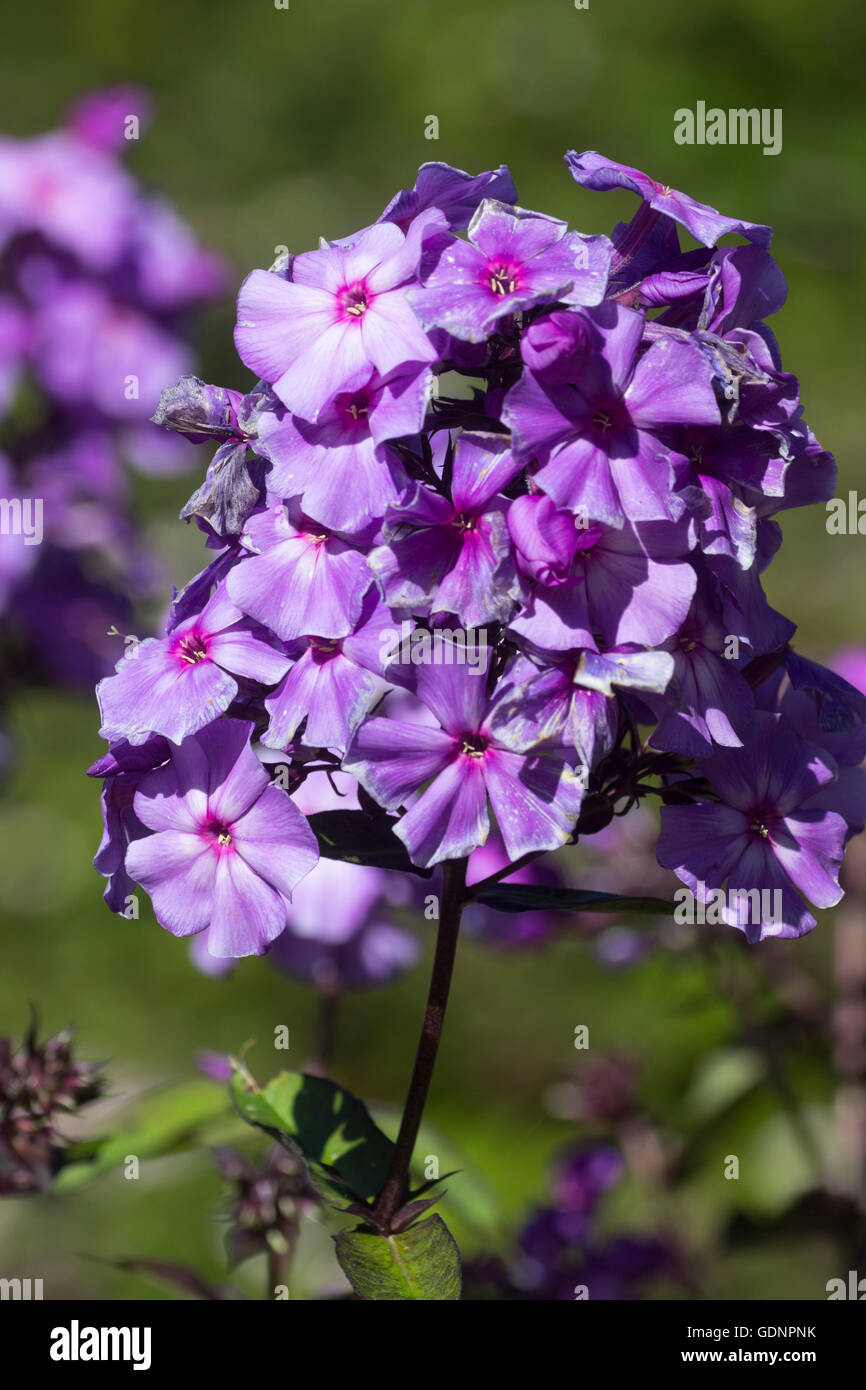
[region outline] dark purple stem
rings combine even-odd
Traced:
[[[431,1082],[443,1026],[456,952],[462,911],[465,901],[465,885],[467,860],[447,861],[443,867],[443,891],[436,947],[425,1013],[411,1080],[388,1174],[375,1206],[375,1215],[381,1229],[386,1230],[403,1201],[408,1187],[410,1166]]]

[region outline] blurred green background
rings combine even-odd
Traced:
[[[76,0],[75,4],[7,8],[0,57],[0,128],[21,136],[54,126],[72,97],[98,86],[134,80],[152,91],[157,116],[129,157],[132,171],[167,195],[232,268],[232,284],[199,335],[203,377],[240,388],[250,381],[231,344],[234,287],[251,266],[269,266],[280,243],[298,251],[372,221],[424,160],[441,159],[474,172],[509,163],[523,204],[562,216],[582,231],[606,231],[635,210],[632,194],[590,194],[575,187],[561,158],[567,148],[596,148],[727,212],[777,227],[773,249],[790,284],[789,303],[773,321],[787,369],[799,375],[808,422],[840,463],[840,493],[866,487],[862,445],[864,268],[863,82],[857,59],[866,38],[866,11],[838,0],[731,0],[725,5],[595,0],[583,11],[567,0],[378,0],[295,0],[283,11],[267,0]],[[687,1134],[703,1104],[717,1115],[676,1190],[652,1186],[639,1165],[610,1210],[611,1227],[671,1225],[696,1255],[703,1297],[816,1298],[840,1268],[829,1235],[769,1233],[756,1243],[721,1239],[731,1213],[769,1221],[804,1182],[803,1159],[775,1092],[743,1082],[740,1022],[692,951],[658,950],[629,972],[602,970],[586,937],[571,929],[541,954],[502,954],[464,944],[429,1118],[480,1174],[504,1212],[495,1234],[476,1229],[446,1199],[443,1210],[470,1251],[507,1240],[507,1224],[543,1195],[549,1154],[578,1131],[544,1102],[550,1088],[575,1081],[584,1055],[573,1051],[574,1026],[589,1024],[592,1055],[611,1051],[639,1058],[641,1099],[657,1126],[674,1136]],[[234,1050],[255,1039],[246,1060],[264,1078],[285,1058],[270,1047],[275,1024],[288,1024],[298,1065],[313,1007],[309,992],[250,960],[226,983],[201,978],[148,910],[128,924],[108,915],[90,859],[99,837],[97,790],[82,770],[100,751],[95,703],[35,690],[19,698],[9,721],[15,761],[0,804],[2,938],[0,1033],[21,1033],[32,998],[50,1029],[74,1020],[84,1055],[110,1058],[115,1104],[193,1074],[196,1049]],[[2,1271],[44,1277],[48,1297],[154,1297],[152,1285],[82,1257],[139,1254],[189,1259],[214,1276],[224,1270],[214,1215],[221,1187],[204,1157],[194,1154],[145,1164],[137,1184],[115,1174],[68,1198],[5,1203],[0,1211]],[[862,538],[828,537],[822,508],[784,517],[785,543],[765,582],[771,602],[799,621],[799,649],[820,660],[863,636]],[[334,1076],[370,1100],[399,1104],[408,1075],[426,980],[420,969],[395,988],[348,1000],[340,1024]],[[756,147],[675,146],[673,111],[701,100],[708,105],[783,108],[785,144],[777,158]],[[152,535],[178,584],[203,563],[198,534],[173,521],[190,480],[140,484]],[[822,1041],[796,1038],[785,1058],[791,1085],[827,1129],[834,1084]],[[810,940],[765,947],[821,986],[831,983],[833,920],[826,914]],[[296,1296],[334,1276],[323,1231],[313,1231]],[[741,1154],[741,1181],[723,1181],[721,1155]],[[727,1107],[725,1066],[745,1099]],[[439,117],[439,141],[424,139],[426,116]]]

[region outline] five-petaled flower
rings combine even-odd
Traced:
[[[134,814],[151,833],[130,843],[126,855],[126,873],[149,892],[158,920],[175,936],[188,936],[207,929],[210,954],[230,957],[263,953],[285,927],[293,890],[319,859],[315,836],[285,790],[274,785],[250,746],[252,723],[224,718],[184,740],[168,762],[143,778],[134,796]]]

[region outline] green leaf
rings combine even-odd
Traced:
[[[129,1154],[141,1159],[177,1153],[202,1142],[208,1129],[231,1113],[224,1086],[203,1080],[184,1083],[155,1092],[137,1105],[129,1118],[118,1131],[106,1138],[75,1145],[69,1150],[69,1159],[54,1179],[53,1188],[57,1192],[74,1190],[110,1169],[121,1167]]]
[[[662,899],[648,896],[632,897],[593,891],[535,884],[515,884],[501,883],[479,894],[477,901],[496,910],[513,913],[529,910],[552,910],[635,913],[669,916],[673,909],[672,904]]]
[[[381,1236],[363,1227],[338,1233],[334,1238],[338,1260],[354,1291],[363,1299],[369,1301],[459,1301],[461,1293],[460,1251],[441,1217],[437,1214],[417,1223],[399,1234]]]
[[[766,1073],[766,1061],[756,1049],[740,1046],[718,1049],[707,1054],[698,1060],[693,1078],[683,1101],[683,1118],[687,1124],[704,1124],[726,1114],[745,1096],[749,1094],[764,1080]]]
[[[341,1197],[349,1195],[369,1201],[378,1195],[388,1173],[393,1146],[373,1121],[363,1103],[350,1093],[327,1079],[298,1072],[283,1072],[261,1089],[245,1071],[237,1070],[232,1082],[232,1093],[238,1109],[244,1119],[278,1137],[287,1138],[309,1165],[317,1181],[330,1192],[336,1191]]]
[[[432,870],[420,868],[412,863],[403,844],[394,833],[388,818],[375,819],[362,810],[333,810],[313,814],[307,818],[318,840],[320,854],[324,857],[363,865],[414,873],[418,876],[428,878],[432,876]]]

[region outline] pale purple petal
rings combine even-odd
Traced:
[[[771,829],[768,840],[779,862],[797,888],[816,906],[825,908],[835,905],[844,895],[838,881],[839,868],[843,857],[847,826],[842,816],[834,812],[817,810],[795,811]]]
[[[263,954],[269,944],[286,928],[287,904],[282,895],[257,875],[239,854],[228,852],[218,858],[213,893],[213,905],[209,924],[208,949],[211,955],[218,957],[238,957]]]
[[[368,792],[388,810],[398,809],[420,785],[439,774],[455,757],[457,745],[455,739],[443,730],[386,718],[371,718],[362,723],[356,732],[347,754],[342,763],[343,768],[357,778]]]
[[[295,887],[315,866],[319,857],[316,839],[307,821],[284,790],[272,784],[264,789],[254,804],[232,824],[232,844],[238,854],[255,873],[287,899],[291,899]]]
[[[483,766],[485,783],[509,859],[514,860],[531,851],[553,849],[563,845],[572,832],[579,811],[584,789],[582,781],[564,759],[548,755],[524,755],[492,747],[485,756]]]
[[[480,759],[461,755],[449,764],[413,803],[410,809],[395,826],[395,833],[402,839],[413,862],[420,867],[431,867],[444,860],[464,857],[486,840],[489,829],[485,781]],[[415,786],[421,781],[416,775]]]
[[[167,830],[132,842],[127,850],[126,865],[129,876],[149,893],[158,921],[175,936],[187,936],[200,931],[209,925],[211,914],[211,898],[216,876],[216,859],[209,846],[195,834],[174,830]]]
[[[625,398],[632,419],[638,427],[647,429],[674,424],[720,425],[721,416],[712,386],[711,370],[701,351],[693,343],[670,339],[664,339],[654,343],[639,361]]]
[[[263,740],[270,747],[285,748],[293,738],[303,719],[307,719],[304,741],[307,746],[329,748],[338,753],[344,752],[355,729],[375,699],[378,687],[373,677],[339,652],[326,656],[311,648],[296,663],[276,691],[264,701],[271,720]]]

